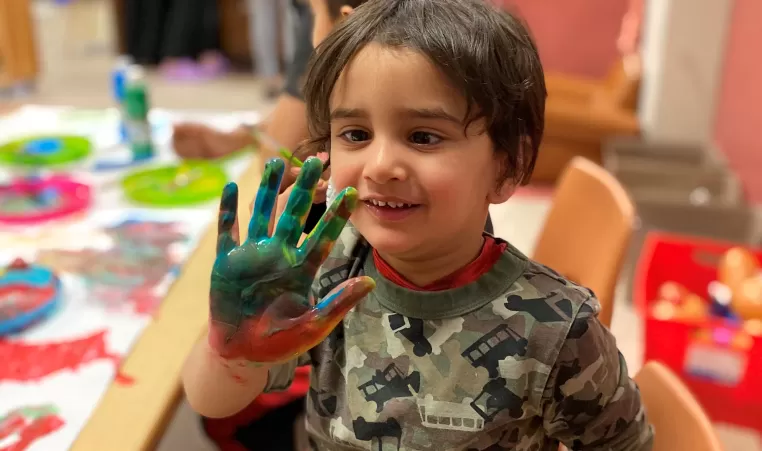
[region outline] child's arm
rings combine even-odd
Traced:
[[[225,361],[209,345],[206,335],[194,348],[185,363],[182,373],[182,381],[187,400],[193,409],[202,416],[213,418],[222,418],[234,415],[250,404],[256,397],[263,392],[268,380],[268,366],[258,366],[245,362]]]
[[[615,338],[597,319],[598,301],[591,298],[581,308],[570,329],[546,385],[544,397],[544,427],[550,436],[557,439],[571,450],[599,451],[646,451],[652,449],[653,431],[646,417],[638,388],[628,374],[626,364],[616,345]]]
[[[296,367],[309,364],[309,358],[307,354],[288,362],[276,365],[256,364],[244,361],[229,361],[222,358],[209,345],[207,335],[195,346],[184,365],[181,377],[187,400],[193,409],[201,415],[210,418],[223,418],[231,416],[241,411],[262,393],[273,391],[287,390],[293,380]]]
[[[194,123],[179,123],[174,126],[173,138],[173,146],[176,153],[183,158],[196,159],[216,159],[238,151],[248,146],[255,146],[260,152],[260,160],[263,164],[271,158],[278,157],[277,148],[270,145],[266,142],[259,142],[254,135],[252,127],[248,126],[241,126],[229,132],[222,131],[210,126]],[[306,107],[302,101],[289,95],[283,94],[279,99],[271,115],[257,127],[274,141],[289,149],[296,149],[298,145],[308,137],[306,118]],[[287,171],[286,176],[286,186],[293,182],[294,178]]]
[[[306,109],[304,101],[287,94],[283,94],[279,98],[274,109],[261,126],[262,131],[269,136],[280,145],[294,151],[308,136]],[[278,148],[273,148],[262,143],[262,161],[264,162],[271,158],[279,157]]]

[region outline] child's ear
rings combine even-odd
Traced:
[[[488,202],[491,204],[501,204],[505,202],[510,199],[515,192],[516,186],[512,179],[508,179],[501,183],[501,185],[496,189],[490,192],[488,196]]]
[[[499,183],[499,187],[491,192],[488,198],[489,204],[501,204],[509,200],[516,191],[517,185],[521,183],[521,180],[517,181],[515,177],[509,177],[505,180],[505,174],[503,170],[505,164],[509,164],[504,158],[497,153],[495,161],[495,180]],[[515,164],[518,169],[524,166],[522,161],[525,156],[524,149],[531,149],[531,139],[527,136],[521,137],[521,151]]]
[[[517,184],[515,178],[510,174],[506,177],[505,165],[510,164],[504,154],[497,152],[494,155],[493,178],[491,182],[493,187],[489,193],[487,199],[490,204],[501,204],[507,201],[515,192]]]
[[[340,8],[340,12],[343,18],[345,18],[352,14],[354,12],[354,8],[352,6],[348,5],[344,5]]]

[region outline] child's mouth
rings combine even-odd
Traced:
[[[370,199],[363,202],[367,209],[375,216],[379,219],[387,221],[397,221],[405,219],[417,210],[421,206],[418,204],[388,201],[381,201],[373,199]]]

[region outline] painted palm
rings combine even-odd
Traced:
[[[224,188],[221,200],[218,228],[217,255],[212,271],[210,301],[210,345],[225,358],[269,363],[286,361],[310,349],[324,339],[352,307],[375,287],[373,280],[365,276],[348,280],[320,300],[312,299],[311,286],[318,269],[326,258],[358,202],[355,188],[347,188],[341,192],[314,229],[302,244],[298,244],[322,170],[322,162],[317,158],[310,158],[304,164],[284,211],[271,236],[268,229],[285,167],[283,160],[275,159],[267,162],[250,220],[247,239],[240,244],[237,235],[238,187],[232,182]]]

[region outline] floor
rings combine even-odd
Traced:
[[[56,6],[52,0],[36,0],[35,5],[39,46],[43,68],[41,76],[33,93],[21,101],[49,104],[69,104],[84,107],[111,107],[109,71],[113,62],[109,10],[104,0],[77,0],[65,7]],[[263,98],[258,81],[248,74],[239,74],[199,85],[168,82],[154,75],[149,75],[150,93],[153,105],[171,109],[240,110],[257,109],[264,112],[270,105]],[[524,252],[530,254],[549,205],[548,197],[535,191],[523,191],[504,205],[495,207],[492,211],[496,234],[510,241]],[[627,292],[620,288],[612,328],[632,374],[641,367],[641,325],[628,300]],[[200,432],[198,419],[183,402],[159,447],[161,451],[185,450],[190,451],[214,450]],[[728,450],[762,451],[762,444],[755,434],[720,424],[717,428]]]

